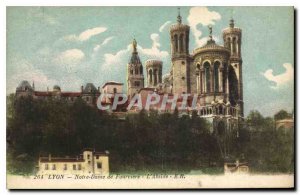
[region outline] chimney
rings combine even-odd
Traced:
[[[51,160],[51,154],[49,154],[48,159],[50,162]]]
[[[81,86],[81,92],[83,92],[83,86]]]

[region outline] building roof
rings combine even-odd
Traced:
[[[208,40],[206,44],[206,45],[203,46],[199,48],[196,48],[193,52],[194,55],[205,52],[212,51],[225,52],[229,54],[230,52],[231,51],[223,46],[216,44],[214,40]]]
[[[81,92],[63,92],[62,91],[61,96],[66,97],[80,97],[81,96]]]
[[[82,158],[73,158],[75,157],[69,158],[70,157],[63,158],[55,157],[54,159],[52,156],[50,160],[49,157],[40,157],[40,162],[84,162],[84,159]]]
[[[52,96],[52,93],[47,91],[35,91],[34,94],[36,96]]]
[[[101,88],[103,88],[107,85],[123,85],[123,83],[114,81],[109,81],[105,83],[104,83]]]
[[[99,92],[96,87],[95,87],[93,83],[87,83],[85,87],[82,92],[85,93],[99,93]]]
[[[63,92],[59,94],[63,97],[79,97],[81,96],[81,92]],[[49,96],[49,97],[53,95],[53,92],[51,91],[35,91],[34,94],[35,96],[44,97]]]
[[[60,86],[56,85],[54,85],[53,88],[53,90],[57,90],[60,91],[61,90]]]
[[[40,157],[40,162],[84,162],[83,155],[83,154],[81,154],[77,157],[49,157],[51,156],[45,157]],[[82,151],[82,153],[85,151],[89,151],[93,152],[93,155],[106,156],[110,155],[108,151],[102,152],[96,152],[94,148],[84,148]]]
[[[23,89],[24,88],[30,91],[34,91],[33,87],[30,85],[28,81],[24,80],[18,85],[18,86],[16,90],[18,91],[22,91]]]
[[[132,64],[141,64],[140,58],[139,57],[138,52],[132,52],[132,54],[129,60],[129,63]]]
[[[161,67],[163,64],[164,63],[160,60],[154,59],[149,59],[144,63],[146,63],[146,67],[153,66],[157,66]]]

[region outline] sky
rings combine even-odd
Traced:
[[[126,66],[131,54],[131,43],[134,37],[137,41],[139,55],[144,65],[147,59],[159,59],[163,61],[163,74],[169,73],[171,65],[169,27],[176,22],[178,12],[177,7],[7,7],[7,19],[6,94],[14,93],[16,88],[22,80],[34,81],[36,90],[52,89],[53,85],[59,85],[63,91],[80,91],[80,86],[92,81],[97,88],[107,81],[116,81],[126,83]],[[208,25],[213,25],[213,36],[218,44],[223,45],[222,30],[229,26],[229,21],[231,17],[235,20],[235,26],[242,29],[243,82],[245,115],[252,110],[257,110],[265,116],[272,116],[281,109],[292,111],[294,106],[294,12],[293,7],[179,7],[183,22],[191,27],[189,48],[191,53],[195,49],[204,45],[208,35]]]

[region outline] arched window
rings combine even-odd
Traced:
[[[227,40],[226,47],[229,48],[230,48],[230,37],[228,37]]]
[[[136,67],[135,69],[135,73],[137,76],[138,72],[138,67]]]
[[[219,114],[223,114],[222,110],[222,106],[219,106]]]
[[[236,38],[234,36],[233,41],[233,51],[232,51],[234,55],[236,52]]]
[[[149,72],[149,77],[150,79],[149,78],[151,84],[152,82],[152,69],[150,69]]]
[[[218,61],[217,60],[214,64],[214,91],[217,92],[219,91],[219,70],[220,62]]]
[[[204,64],[205,76],[206,90],[206,92],[210,92],[210,66],[209,62],[205,62]]]
[[[140,69],[140,74],[143,74],[143,66],[141,64]]]
[[[117,93],[117,89],[115,88],[113,88],[113,93]]]
[[[179,42],[180,42],[179,46],[180,50],[180,52],[183,52],[183,34],[180,34]]]
[[[222,78],[222,84],[221,82],[222,86],[223,91],[225,91],[226,85],[226,74],[227,74],[223,69],[222,73],[223,77]],[[227,69],[227,63],[223,63],[223,68],[226,69]]]
[[[162,83],[162,69],[159,69],[159,83]]]
[[[157,69],[154,69],[154,75],[153,73],[154,79],[154,85],[157,85]]]
[[[130,69],[130,74],[133,75],[133,69]]]
[[[179,51],[178,50],[178,36],[176,33],[174,36],[174,40],[175,52]]]
[[[238,99],[239,99],[238,86],[238,79],[234,69],[231,64],[230,66],[229,64],[228,70],[228,74],[229,90],[229,100],[231,104],[235,106]]]
[[[196,66],[199,71],[200,69],[200,63],[196,63],[198,64]]]

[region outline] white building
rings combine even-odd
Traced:
[[[109,161],[108,152],[95,152],[94,149],[84,149],[82,155],[75,157],[63,157],[65,158],[57,157],[52,157],[50,153],[48,157],[40,157],[38,166],[39,170],[39,174],[86,174],[109,175]]]

